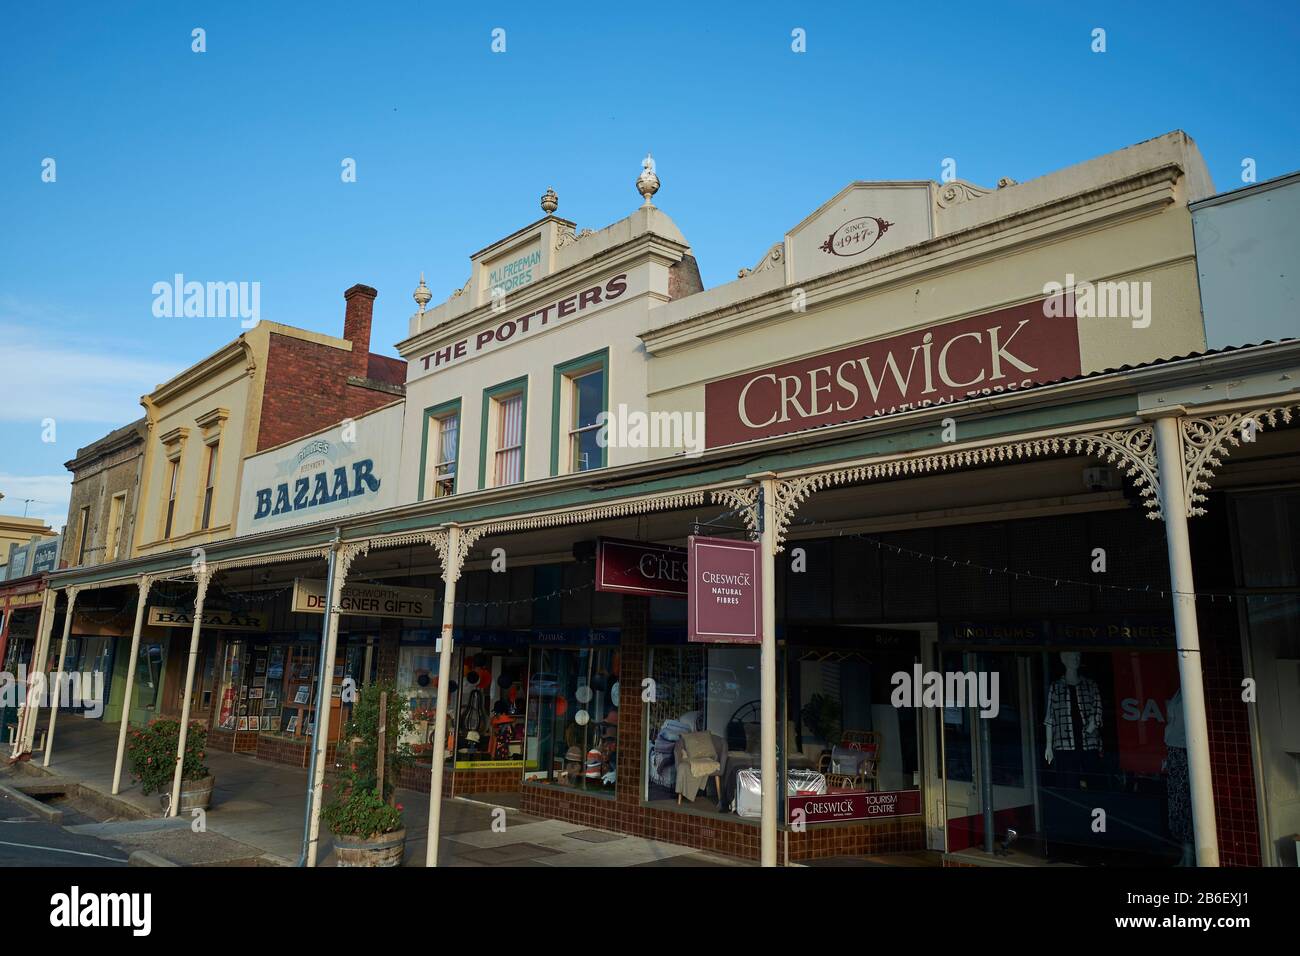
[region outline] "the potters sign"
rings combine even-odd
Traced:
[[[264,631],[267,627],[267,618],[263,612],[241,611],[204,607],[201,628],[246,631]],[[194,622],[193,609],[184,607],[150,606],[148,610],[148,623],[155,626],[185,628],[191,628]]]
[[[621,273],[551,302],[544,306],[502,319],[494,318],[474,333],[434,349],[412,360],[408,366],[408,381],[443,370],[485,353],[556,327],[574,317],[600,309],[623,297],[629,290],[629,274]]]
[[[759,643],[762,638],[760,560],[760,543],[690,535],[687,552],[688,584],[688,640],[692,642],[737,643]]]
[[[914,789],[901,791],[836,793],[789,796],[788,801],[791,825],[854,821],[919,814],[921,810],[920,791]]]
[[[687,551],[682,548],[643,542],[599,537],[597,542],[596,563],[596,590],[650,596],[687,597]]]
[[[340,602],[340,613],[347,615],[394,618],[431,619],[437,606],[435,591],[402,587],[355,584],[343,586]],[[326,603],[326,582],[318,579],[295,579],[292,608],[293,612],[323,614]]]
[[[937,406],[1007,392],[1078,375],[1081,367],[1077,320],[1045,316],[1042,299],[1022,305],[906,333],[738,375],[705,385],[706,447],[713,447],[877,416]]]

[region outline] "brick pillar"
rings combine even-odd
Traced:
[[[641,700],[642,681],[645,675],[648,614],[648,599],[625,595],[622,600],[623,612],[620,652],[620,705],[618,713],[618,761],[615,799],[620,808],[639,808],[645,733],[642,724],[644,710]]]
[[[373,312],[373,302],[377,295],[377,289],[357,283],[344,292],[346,304],[344,330],[343,337],[351,342],[353,347],[351,367],[351,374],[362,378],[367,377]]]

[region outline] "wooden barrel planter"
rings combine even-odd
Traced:
[[[178,815],[184,815],[196,809],[206,810],[210,807],[212,796],[215,786],[215,776],[209,776],[199,780],[182,780]],[[162,793],[161,800],[164,811],[168,809],[170,802],[170,793]]]
[[[336,866],[343,867],[375,867],[384,868],[400,866],[404,858],[405,840],[406,834],[404,829],[368,838],[354,835],[333,835]]]

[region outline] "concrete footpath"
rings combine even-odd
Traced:
[[[163,819],[159,794],[144,795],[124,766],[121,793],[110,795],[118,726],[65,713],[59,716],[51,766],[42,769],[44,754],[39,754],[1,781],[19,789],[27,782],[66,783],[81,805],[95,807],[95,821],[67,828],[72,832],[115,843],[130,851],[141,851],[181,865],[294,866],[301,855],[308,772],[242,755],[209,751],[206,760],[217,781],[212,806],[201,821],[189,818]],[[489,797],[443,800],[439,859],[442,866],[744,866],[743,862],[689,848],[527,815],[513,807],[518,795],[503,795],[499,804]],[[425,865],[429,795],[399,789],[396,800],[402,806],[407,835],[404,867]],[[322,827],[319,865],[333,866],[331,835]],[[498,807],[505,812],[505,831],[495,833],[491,827]]]

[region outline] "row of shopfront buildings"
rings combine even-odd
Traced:
[[[936,850],[949,862],[1295,865],[1300,791],[1300,342],[1250,342],[1251,329],[1296,326],[1294,280],[1247,274],[1253,256],[1295,262],[1297,182],[1290,177],[1216,196],[1193,141],[1177,132],[1023,183],[854,182],[791,228],[734,281],[705,291],[689,242],[653,201],[658,178],[641,176],[642,206],[602,231],[578,230],[543,196],[544,217],[473,254],[468,281],[437,307],[422,278],[399,362],[368,351],[375,289],[349,288],[341,339],[265,323],[144,397],[145,416],[78,453],[61,570],[2,583],[4,668],[103,674],[101,719],[123,725],[174,714],[207,724],[209,746],[305,767],[323,775],[347,712],[342,682],[395,681],[417,721],[404,786],[451,795],[518,793],[527,811],[773,863]],[[692,640],[684,546],[691,535],[760,542],[754,610],[759,638]],[[31,697],[6,715],[12,753],[58,754],[57,713]],[[971,688],[967,697],[923,692],[934,677]]]

